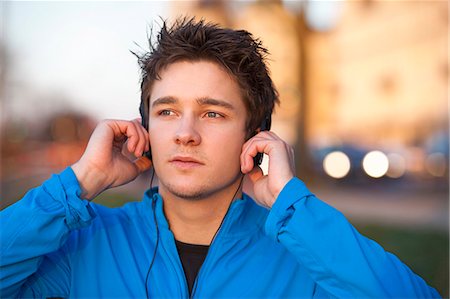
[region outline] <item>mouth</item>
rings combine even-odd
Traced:
[[[185,169],[189,169],[199,167],[205,164],[202,162],[192,157],[186,156],[176,156],[172,158],[169,161],[170,164],[178,168]]]

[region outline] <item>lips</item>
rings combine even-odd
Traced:
[[[185,162],[189,162],[203,164],[198,160],[192,157],[186,156],[175,156],[169,161],[172,162],[176,161]]]
[[[197,167],[198,167],[205,164],[202,162],[192,157],[188,156],[173,156],[169,161],[170,163],[176,167],[186,169]]]

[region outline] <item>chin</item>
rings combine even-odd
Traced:
[[[226,173],[217,174],[209,173],[198,173],[195,175],[180,175],[177,173],[165,173],[160,176],[158,175],[160,190],[163,189],[167,192],[181,199],[190,200],[201,200],[209,197],[228,188],[236,182],[241,176],[240,172],[236,170],[236,174]]]
[[[182,185],[177,185],[169,184],[164,187],[168,190],[167,191],[176,196],[179,198],[187,200],[199,200],[203,199],[207,197],[212,193],[215,192],[209,188],[205,186]]]

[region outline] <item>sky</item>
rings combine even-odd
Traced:
[[[147,36],[152,25],[159,29],[160,17],[168,18],[170,14],[170,2],[166,1],[119,1],[36,1],[32,2],[0,1],[0,23],[1,43],[6,46],[7,56],[7,79],[4,89],[2,108],[2,122],[10,118],[17,120],[44,117],[56,109],[81,111],[99,119],[109,118],[130,119],[138,117],[140,75],[136,57],[131,54],[130,50],[141,53],[148,48]],[[313,13],[318,9],[322,12],[333,8],[310,5],[308,9]],[[301,1],[283,1],[294,10],[298,8]],[[331,14],[325,14],[328,21]],[[312,20],[321,20],[315,16]],[[255,0],[247,0],[248,4]]]
[[[129,51],[141,52],[148,49],[147,35],[152,24],[159,28],[160,21],[159,16],[167,18],[169,10],[166,1],[122,2],[10,2],[0,4],[2,11],[2,43],[7,45],[7,74],[8,78],[4,100],[4,106],[10,114],[20,118],[32,114],[45,114],[44,110],[52,108],[71,108],[77,111],[83,111],[99,119],[106,118],[132,119],[138,116],[140,74],[136,58]]]

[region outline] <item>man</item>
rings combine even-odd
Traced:
[[[140,59],[143,73],[141,110],[144,128],[139,121],[106,120],[96,128],[82,157],[78,162],[30,192],[20,201],[2,212],[1,297],[181,298],[192,297],[214,298],[383,297],[439,297],[438,293],[394,256],[386,252],[376,243],[360,235],[339,212],[317,199],[295,175],[292,149],[274,133],[268,131],[272,109],[278,98],[264,63],[265,48],[246,31],[234,31],[191,20],[179,20],[170,29],[163,25],[156,46]],[[90,202],[96,195],[109,188],[130,182],[151,165],[143,156],[149,150],[159,185],[145,193],[143,201],[112,210]],[[268,175],[263,175],[258,165],[257,153],[266,153],[269,158]],[[254,199],[241,192],[244,175],[253,187]],[[124,145],[138,160],[130,161],[122,151]]]

